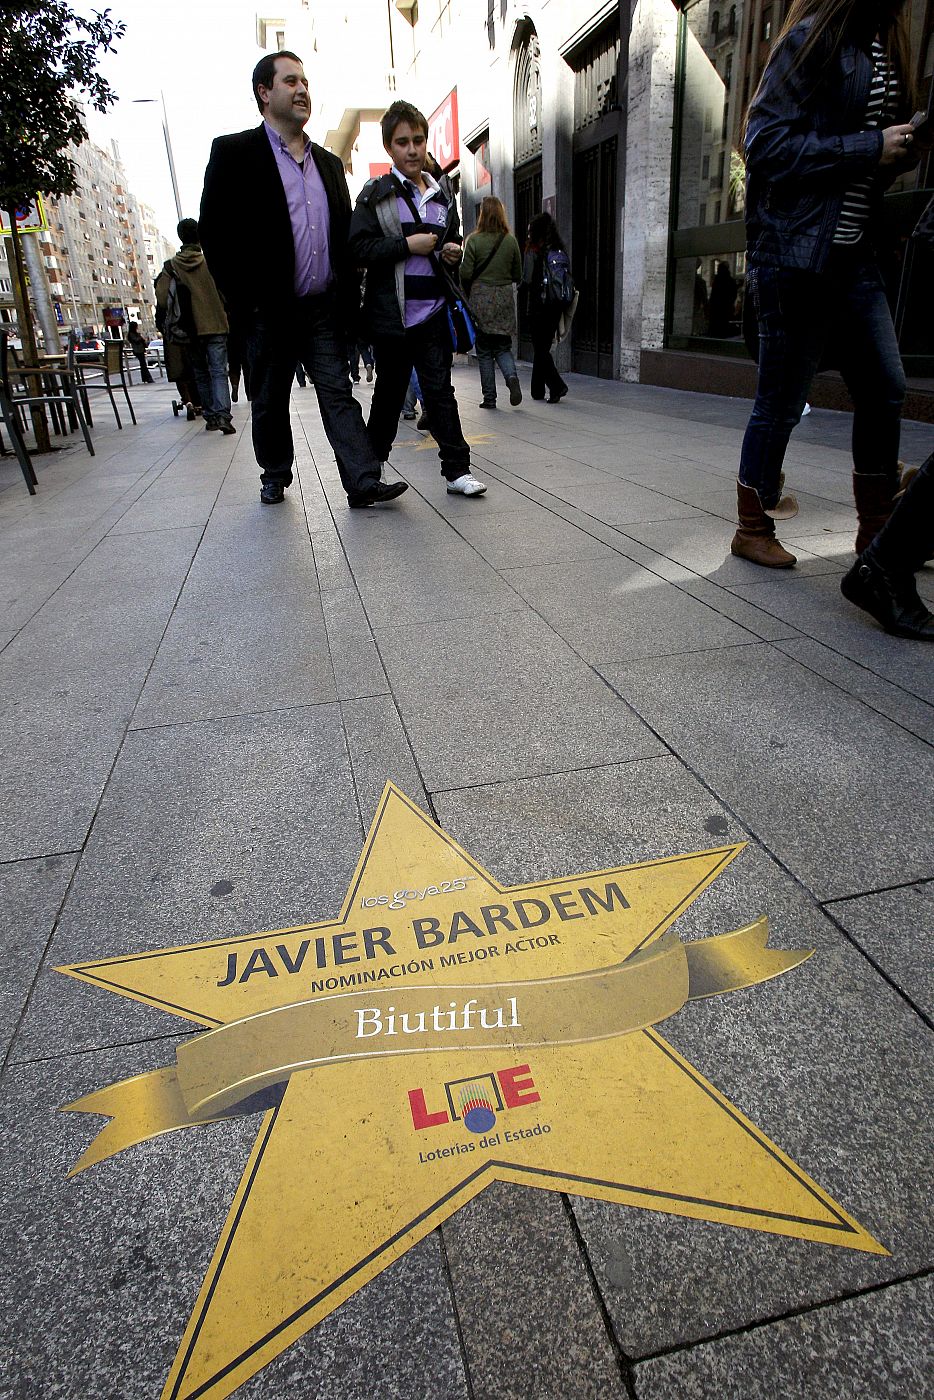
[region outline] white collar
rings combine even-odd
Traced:
[[[436,195],[443,195],[437,180],[426,170],[422,170],[422,177],[428,187],[424,194],[415,186],[416,195],[422,203]],[[415,184],[397,168],[393,164],[391,172],[407,189]]]

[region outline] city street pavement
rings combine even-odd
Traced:
[[[0,700],[3,724],[0,888],[5,966],[0,1012],[4,1051],[0,1397],[159,1398],[258,1131],[256,1114],[152,1138],[67,1179],[104,1119],[58,1109],[95,1089],[170,1063],[192,1022],[54,971],[63,965],[334,918],[388,779],[506,886],[745,842],[749,844],[674,925],[683,939],[721,933],[767,914],[772,946],[817,950],[788,976],[684,1007],[664,1023],[665,1040],[885,1248],[877,1253],[500,1181],[463,1206],[243,1384],[238,1396],[479,1400],[774,1400],[934,1396],[931,1057],[934,1005],[934,651],[887,635],[839,595],[854,536],[846,416],[815,410],[795,432],[786,470],[802,510],[780,533],[800,559],[796,571],[772,573],[731,557],[736,467],[748,402],[571,376],[567,400],[480,411],[477,371],[461,366],[454,379],[484,498],[447,496],[432,439],[403,422],[389,468],[411,486],[394,506],[348,511],[310,389],[293,391],[298,473],[284,505],[261,509],[245,404],[234,405],[235,438],[172,417],[167,383],[132,390],[140,425],[118,432],[96,405],[95,458],[76,443],[38,463],[39,495],[29,498],[15,463],[0,461]],[[905,424],[902,456],[918,463],[933,447],[931,426]],[[934,568],[918,584],[934,603]]]

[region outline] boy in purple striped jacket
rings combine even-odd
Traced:
[[[394,102],[381,120],[382,141],[394,165],[390,174],[369,181],[359,195],[350,225],[350,254],[367,272],[363,311],[364,326],[374,348],[377,374],[368,428],[375,454],[384,462],[389,456],[413,366],[417,372],[430,429],[438,444],[441,467],[449,495],[480,496],[487,488],[470,473],[470,451],[462,432],[451,376],[453,353],[440,260],[456,271],[461,259],[460,228],[456,205],[448,190],[426,170],[428,124],[423,114],[408,102]]]

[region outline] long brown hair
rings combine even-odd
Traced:
[[[504,205],[500,199],[494,196],[487,196],[482,199],[476,229],[476,233],[508,234],[510,230]]]
[[[912,72],[909,27],[909,6],[906,0],[883,0],[874,4],[861,0],[792,0],[784,23],[773,48],[774,53],[790,31],[806,19],[812,20],[808,35],[795,57],[794,68],[800,67],[814,50],[820,48],[824,53],[824,68],[829,67],[839,51],[848,28],[862,20],[867,31],[878,32],[888,59],[898,76],[901,98],[905,111],[912,112],[916,103],[915,85]],[[747,109],[746,120],[758,94],[758,88]]]

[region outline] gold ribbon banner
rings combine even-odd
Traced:
[[[767,948],[768,924],[765,917],[728,934],[682,943],[674,929],[624,962],[608,969],[539,980],[478,985],[418,985],[332,995],[268,1010],[221,1027],[178,1045],[175,1065],[119,1082],[66,1105],[67,1110],[102,1114],[111,1118],[72,1170],[72,1175],[130,1146],[166,1132],[211,1122],[251,1108],[254,1096],[286,1081],[297,1071],[357,1060],[404,1054],[583,1043],[627,1034],[664,1021],[690,1001],[750,987],[790,970],[810,956],[814,949],[776,950]]]

